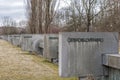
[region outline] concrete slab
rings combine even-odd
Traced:
[[[102,55],[105,54],[118,54],[118,33],[114,32],[113,33],[107,32],[87,32],[89,33],[83,32],[67,32],[63,33],[60,33],[59,38],[59,70],[59,75],[62,77],[84,77],[88,75],[89,74],[93,74],[95,76],[101,76],[105,75],[104,70],[104,68],[102,62]]]
[[[44,44],[44,35],[39,34],[35,34],[35,36],[34,34],[31,40],[30,40],[32,44],[31,46],[32,46],[33,53],[34,52],[35,52],[43,56]]]
[[[103,64],[106,66],[118,69],[120,69],[120,54],[106,54],[104,55],[103,56]]]
[[[33,35],[31,34],[24,34],[22,35],[21,36],[21,46],[22,50],[27,51],[31,51],[32,49],[30,39],[31,39]]]
[[[58,47],[59,43],[58,45],[58,38],[59,40],[58,34],[46,34],[44,38],[44,57],[50,61],[55,62],[53,61],[57,62],[58,60],[58,53],[59,55],[58,51]]]
[[[21,39],[20,35],[12,35],[13,37],[13,45],[18,46],[20,46],[21,41],[19,40],[21,40],[20,37]]]

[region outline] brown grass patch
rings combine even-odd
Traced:
[[[43,58],[29,53],[24,51],[21,51],[21,49],[17,47],[13,46],[9,43],[5,41],[1,40],[0,41],[0,80],[78,80],[75,78],[60,78],[58,75],[58,66],[47,61]]]

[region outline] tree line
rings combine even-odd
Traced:
[[[61,2],[61,0],[24,0],[26,5],[26,16],[28,21],[27,22],[25,33],[36,34],[44,34],[50,33],[51,29],[55,26],[57,29],[58,27],[58,33],[59,31],[76,32],[104,32],[102,31],[112,32],[114,31],[119,32],[120,30],[120,9],[120,0],[69,0],[69,2],[68,4],[68,0],[62,0],[67,6],[60,8]],[[7,26],[16,26],[16,23],[12,19],[8,17],[5,17],[1,20],[3,21],[3,25],[5,25],[4,30],[5,33],[7,30]],[[11,33],[16,33],[16,31],[12,29]],[[52,31],[51,33],[53,33]]]
[[[58,0],[24,0],[27,2],[25,2],[27,6],[26,9],[28,21],[28,25],[27,27],[28,33],[36,34],[38,33],[42,33],[40,34],[44,33],[48,33],[50,29],[50,25],[51,25],[54,19],[53,19],[56,13],[55,9],[57,6],[56,7],[57,1]]]
[[[120,26],[119,28],[120,22],[120,0],[71,0],[71,4],[70,4],[69,8],[65,9],[66,11],[66,12],[62,14],[66,19],[65,23],[67,28],[67,30],[74,31],[88,31],[86,32],[91,31],[118,31],[119,33],[120,29]]]
[[[27,26],[29,34],[30,33],[48,33],[49,31],[49,30],[53,24],[60,28],[61,28],[62,31],[83,31],[87,32],[92,31],[115,31],[119,32],[120,30],[120,10],[120,0],[70,0],[70,5],[69,3],[67,4],[67,1],[63,0],[66,3],[67,7],[64,7],[60,9],[57,7],[60,5],[59,0],[26,0],[26,5],[27,5],[26,9],[28,20],[28,26]]]
[[[8,16],[3,16],[5,17],[1,17],[0,21],[1,19],[0,30],[0,35],[4,35],[17,34],[21,34],[26,33],[26,32],[25,28],[21,28],[24,26],[22,25],[26,25],[26,22],[25,21],[21,21],[17,22],[15,20]]]

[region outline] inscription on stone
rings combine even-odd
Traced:
[[[103,42],[105,40],[102,38],[68,38],[67,41],[70,42]]]
[[[49,37],[49,39],[58,39],[58,37]]]
[[[24,36],[24,38],[32,38],[32,36]]]
[[[81,32],[65,32],[61,33],[60,32],[59,39],[59,75],[62,77],[84,77],[90,74],[92,74],[94,76],[105,76],[106,74],[106,73],[102,64],[102,57],[100,57],[104,54],[118,54],[118,41],[119,41],[118,37],[118,33],[114,32],[113,33],[111,32],[87,32],[89,33]]]

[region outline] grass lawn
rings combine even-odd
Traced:
[[[77,78],[60,78],[58,75],[58,66],[49,62],[43,58],[39,56],[31,54],[27,52],[21,50],[20,48],[13,46],[9,43],[5,41],[1,40],[0,41],[0,80],[77,80]]]

